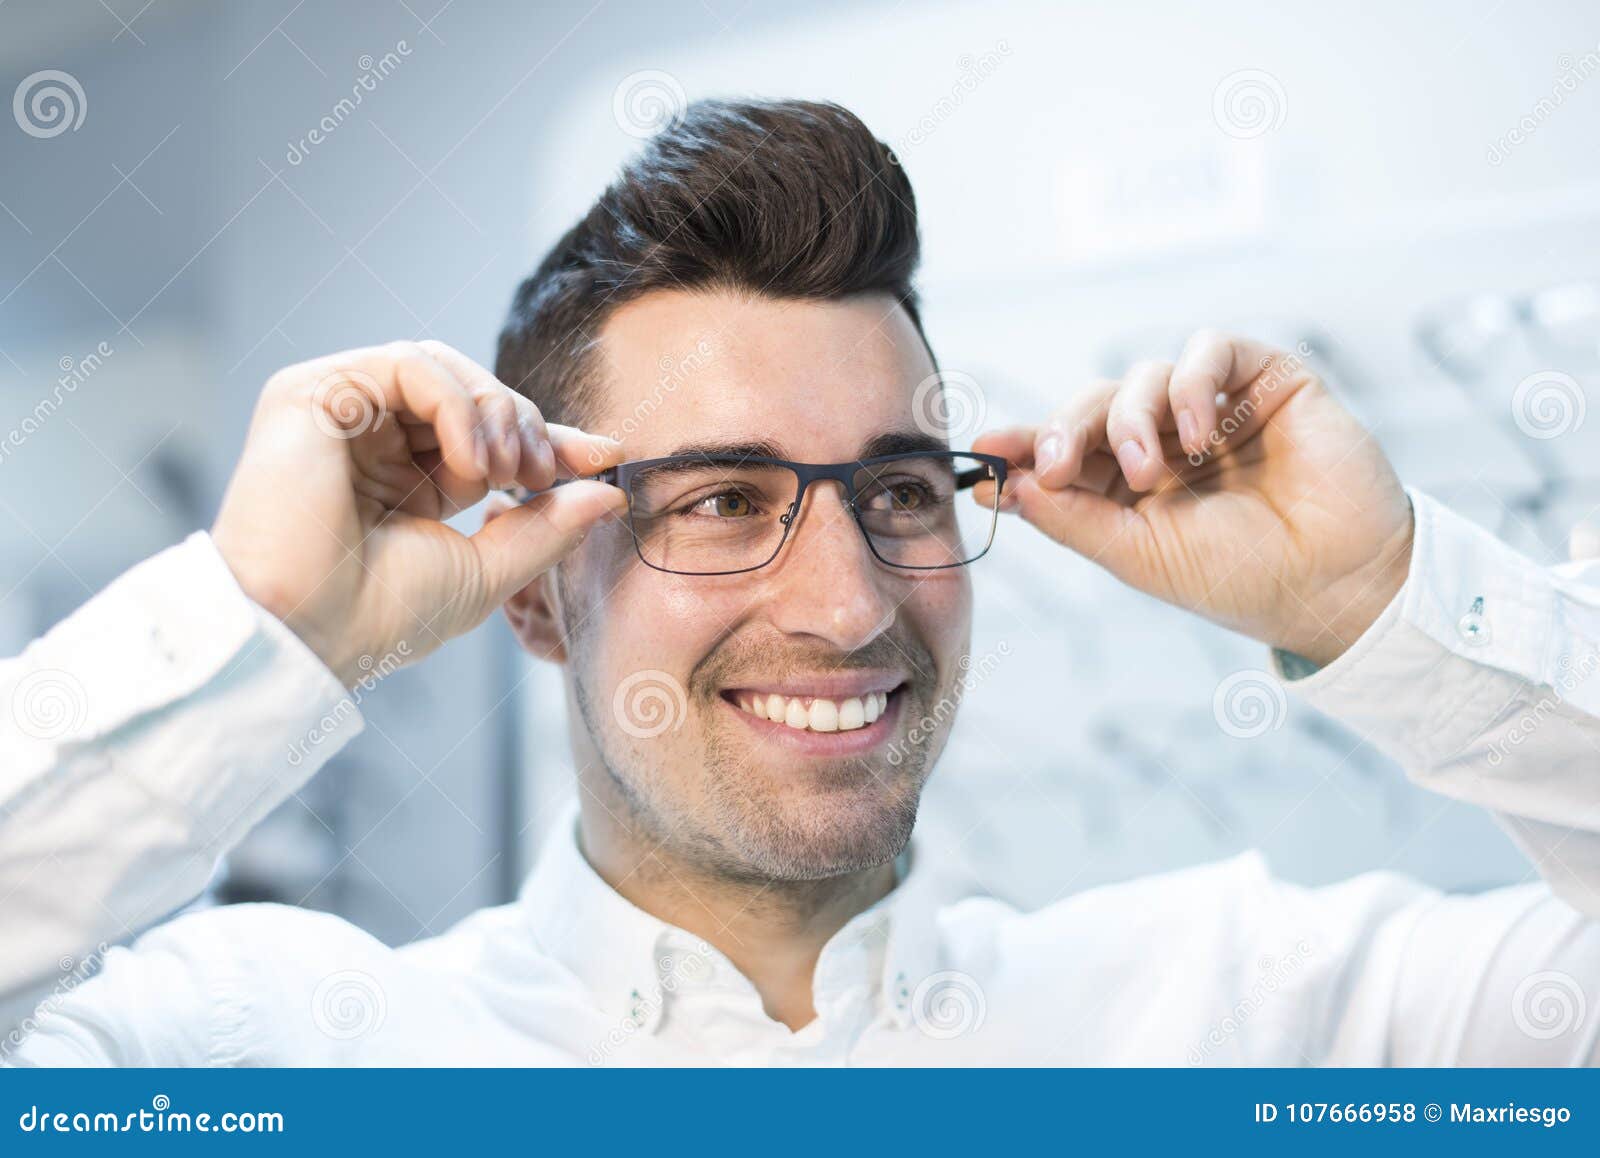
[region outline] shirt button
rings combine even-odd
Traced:
[[[1469,646],[1484,646],[1492,640],[1492,630],[1484,615],[1484,601],[1481,596],[1474,599],[1468,611],[1457,623],[1458,632]]]

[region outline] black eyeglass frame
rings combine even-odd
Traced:
[[[924,450],[873,456],[845,463],[817,464],[757,456],[684,454],[626,462],[585,478],[616,486],[629,495],[628,525],[638,558],[647,566],[664,573],[697,576],[722,576],[748,573],[768,566],[779,555],[796,520],[809,485],[822,481],[837,481],[842,487],[849,509],[873,556],[886,565],[907,571],[934,571],[966,566],[985,556],[991,547],[999,518],[991,518],[988,536],[980,552],[961,562],[918,567],[897,563],[883,557],[862,522],[857,500],[856,476],[863,468],[901,460],[934,458],[969,459],[983,463],[987,470],[975,467],[955,474],[955,489],[960,492],[987,480],[996,483],[995,506],[991,513],[997,516],[1000,497],[1007,475],[1007,461],[1001,456],[961,451]],[[633,521],[631,485],[636,475],[645,470],[675,463],[746,466],[755,465],[786,468],[796,476],[799,485],[791,506],[778,518],[785,530],[769,556],[758,565],[723,571],[682,571],[653,564],[646,556]],[[522,487],[512,492],[519,502],[528,502],[534,495]],[[576,480],[557,480],[558,485]]]

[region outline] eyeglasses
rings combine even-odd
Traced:
[[[684,575],[727,575],[755,571],[773,561],[796,523],[807,488],[815,482],[835,481],[841,486],[847,506],[874,556],[888,566],[910,570],[937,570],[967,565],[986,553],[993,539],[1007,463],[997,455],[929,451],[881,455],[841,464],[811,464],[761,457],[690,454],[628,462],[591,477],[618,487],[628,494],[630,528],[640,560],[655,570]],[[958,493],[986,481],[994,484],[990,503],[957,502]]]

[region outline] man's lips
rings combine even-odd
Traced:
[[[859,696],[845,697],[787,696],[778,707],[779,719],[756,713],[757,700],[755,692],[724,692],[722,697],[729,711],[768,742],[809,755],[831,757],[862,755],[888,740],[904,694],[903,685],[887,692],[869,691]],[[773,693],[766,693],[762,708],[771,708]]]
[[[903,686],[906,678],[898,672],[843,672],[728,688],[722,692],[722,698],[751,720],[773,724],[798,732],[821,734],[854,732],[868,729],[885,714],[897,689]]]

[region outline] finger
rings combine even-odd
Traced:
[[[1083,487],[1046,488],[1035,477],[1029,474],[1019,481],[1015,494],[1015,510],[1023,518],[1055,541],[1082,555],[1109,567],[1119,560],[1119,548],[1125,549],[1124,538],[1131,521],[1139,518],[1131,509]]]
[[[625,456],[623,443],[606,435],[591,434],[574,427],[553,423],[548,426],[550,441],[555,453],[558,471],[570,472],[570,477],[581,477],[598,473],[621,463]]]
[[[1143,362],[1135,365],[1123,379],[1121,387],[1111,399],[1106,426],[1107,443],[1120,465],[1129,487],[1137,491],[1149,491],[1166,477],[1160,431],[1161,419],[1169,412],[1168,391],[1172,365],[1164,362]]]
[[[381,405],[404,423],[408,415],[435,427],[446,469],[461,478],[482,484],[489,470],[488,446],[478,435],[478,414],[470,396],[454,376],[411,341],[353,351],[313,363],[313,373],[325,362],[330,373],[346,372],[351,382],[378,389]]]
[[[489,398],[506,398],[512,407],[513,421],[504,424],[514,434],[501,437],[515,437],[519,447],[519,468],[513,479],[532,490],[541,490],[551,485],[556,477],[555,454],[550,447],[547,425],[539,409],[531,400],[500,381],[493,373],[455,348],[436,340],[428,339],[418,344],[451,371],[481,405]]]
[[[1118,392],[1119,382],[1102,378],[1091,385],[1054,414],[1037,433],[1034,451],[1034,464],[1041,484],[1048,487],[1066,487],[1074,482],[1082,468],[1086,455],[1103,444],[1107,420],[1113,400]]]
[[[489,605],[479,610],[485,615],[570,553],[596,524],[608,517],[623,517],[627,498],[618,488],[594,481],[576,481],[548,491],[527,502],[497,514],[470,539],[479,553]]]
[[[1217,454],[1228,444],[1236,446],[1252,437],[1290,397],[1315,380],[1300,354],[1286,354],[1260,342],[1204,330],[1191,338],[1172,373],[1168,401],[1178,416],[1180,437],[1187,452]],[[1193,415],[1194,439],[1182,438],[1185,411]],[[1218,414],[1218,396],[1223,396],[1227,412]]]

